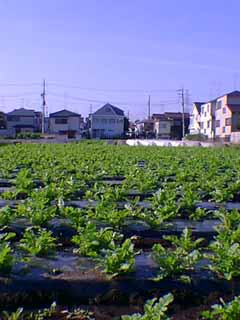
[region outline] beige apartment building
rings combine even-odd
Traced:
[[[236,140],[237,134],[240,138],[240,91],[233,91],[208,102],[202,103],[200,107],[196,107],[198,103],[194,103],[193,106],[191,120],[193,116],[196,119],[190,123],[190,133],[192,134],[199,131],[199,127],[197,119],[201,120],[200,121],[200,133],[206,136],[210,139],[215,139],[232,140],[232,139]]]
[[[216,137],[221,138],[228,140],[229,138],[231,141],[231,135],[234,135],[238,131],[240,135],[240,93],[239,91],[235,91],[230,93],[216,99]]]

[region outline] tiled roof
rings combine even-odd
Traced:
[[[80,117],[81,115],[65,109],[58,111],[54,113],[51,113],[49,116],[50,118],[55,117]]]
[[[29,116],[27,117],[31,116],[34,117],[35,115],[35,111],[31,109],[19,108],[20,109],[15,109],[7,114],[7,115],[12,116]]]
[[[111,107],[117,115],[125,116],[124,115],[124,111],[119,108],[114,106],[109,103],[106,104],[102,107]]]

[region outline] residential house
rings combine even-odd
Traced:
[[[154,114],[153,113],[152,118],[154,122],[154,128],[155,136],[156,138],[165,139],[170,139],[171,137],[171,128],[173,124],[173,119],[172,119],[164,114]]]
[[[183,137],[183,114],[180,112],[165,112],[164,114],[166,118],[168,118],[172,120],[171,129],[171,139],[176,139],[174,140],[182,139]],[[185,134],[188,134],[189,130],[190,117],[189,113],[184,113],[184,128]]]
[[[68,110],[63,109],[63,110],[58,111],[49,115],[49,133],[54,134],[65,135],[69,138],[75,138],[80,135],[82,131],[84,128],[84,123],[83,119],[81,115]]]
[[[192,134],[200,134],[201,126],[201,106],[205,103],[201,102],[194,102],[193,105],[192,111],[190,116],[189,133]]]
[[[8,135],[7,126],[7,118],[5,113],[0,111],[0,136],[6,136]]]
[[[124,111],[114,106],[109,103],[105,104],[105,105],[89,116],[90,122],[90,138],[120,138],[124,136],[126,124],[124,113]]]
[[[21,132],[40,132],[41,130],[41,112],[37,112],[31,109],[19,108],[21,109],[16,109],[8,113],[7,114],[7,126],[9,133],[9,135],[15,135]]]
[[[139,120],[135,122],[136,128],[136,136],[140,138],[151,138],[155,137],[154,128],[154,120],[152,119],[146,119],[139,121]]]

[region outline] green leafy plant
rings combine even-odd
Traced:
[[[139,253],[134,251],[134,246],[130,239],[126,239],[121,246],[116,246],[111,250],[105,250],[104,254],[104,258],[101,260],[101,264],[104,268],[104,272],[110,275],[111,278],[134,271],[135,260],[135,256]]]
[[[194,270],[194,268],[201,258],[202,256],[199,247],[203,239],[198,239],[194,242],[191,237],[191,232],[189,229],[185,229],[181,237],[171,236],[165,236],[164,239],[170,241],[173,247],[169,249],[164,248],[161,244],[155,244],[153,247],[153,258],[159,266],[159,271],[156,280],[160,280],[167,277],[180,278],[180,280],[190,282],[190,277],[186,273]]]
[[[0,225],[3,226],[9,225],[10,222],[14,219],[15,215],[15,211],[11,208],[8,206],[1,208],[0,211]]]
[[[34,183],[32,177],[31,171],[29,169],[23,168],[22,168],[17,175],[15,183],[16,187],[16,190],[17,194],[21,194],[21,193],[25,194],[29,194],[33,189],[34,187]]]
[[[13,239],[15,237],[15,233],[13,233],[9,232],[11,233],[6,233],[0,234],[0,273],[9,273],[11,270],[13,266],[15,260],[13,255],[13,251],[10,244],[9,240]]]
[[[143,315],[139,314],[134,314],[130,316],[122,316],[121,319],[124,320],[170,320],[171,318],[166,315],[166,314],[168,310],[168,306],[172,303],[174,299],[173,295],[169,293],[158,300],[155,298],[146,302],[144,306],[144,311]]]
[[[19,308],[14,312],[10,312],[4,311],[2,312],[1,319],[6,320],[23,320],[23,308]]]
[[[114,231],[110,228],[103,228],[98,231],[95,224],[91,222],[88,222],[85,227],[79,229],[79,233],[72,238],[72,242],[79,247],[75,251],[80,254],[86,256],[94,257],[98,257],[102,249],[115,249],[115,241],[119,241],[122,239],[122,235]]]
[[[28,217],[33,224],[38,226],[42,226],[46,225],[49,221],[55,217],[56,211],[57,210],[56,206],[52,206],[49,199],[47,195],[49,190],[44,188],[37,191],[32,192],[31,194],[31,198],[26,201],[25,203],[21,204],[17,207],[17,214],[20,216]]]
[[[56,239],[52,236],[52,232],[44,229],[38,228],[36,227],[34,228],[30,227],[32,228],[27,228],[24,233],[23,237],[20,241],[20,243],[19,247],[23,250],[34,256],[45,256],[50,255],[54,253],[56,249]]]
[[[236,297],[231,301],[227,303],[225,303],[221,298],[220,300],[221,304],[216,304],[211,307],[211,310],[205,311],[202,314],[202,318],[208,320],[239,320],[240,318],[240,296]]]

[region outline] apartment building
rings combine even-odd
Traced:
[[[212,100],[201,105],[200,122],[200,133],[206,136],[210,139],[213,139],[215,136],[215,118],[216,104],[216,100]]]
[[[221,139],[230,140],[232,135],[235,135],[236,133],[240,134],[240,91],[235,91],[220,97],[216,99],[216,137]]]
[[[192,110],[192,114],[191,112],[190,118],[189,133],[192,134],[200,134],[201,126],[201,106],[205,103],[203,102],[194,102],[193,105]]]
[[[240,135],[240,91],[234,91],[207,102],[203,103],[202,102],[200,106],[199,103],[194,103],[192,111],[190,127],[190,133],[193,134],[198,132],[206,136],[207,138],[212,139],[216,138],[217,139],[231,140],[233,136]],[[200,132],[199,129],[199,122],[200,124]]]

